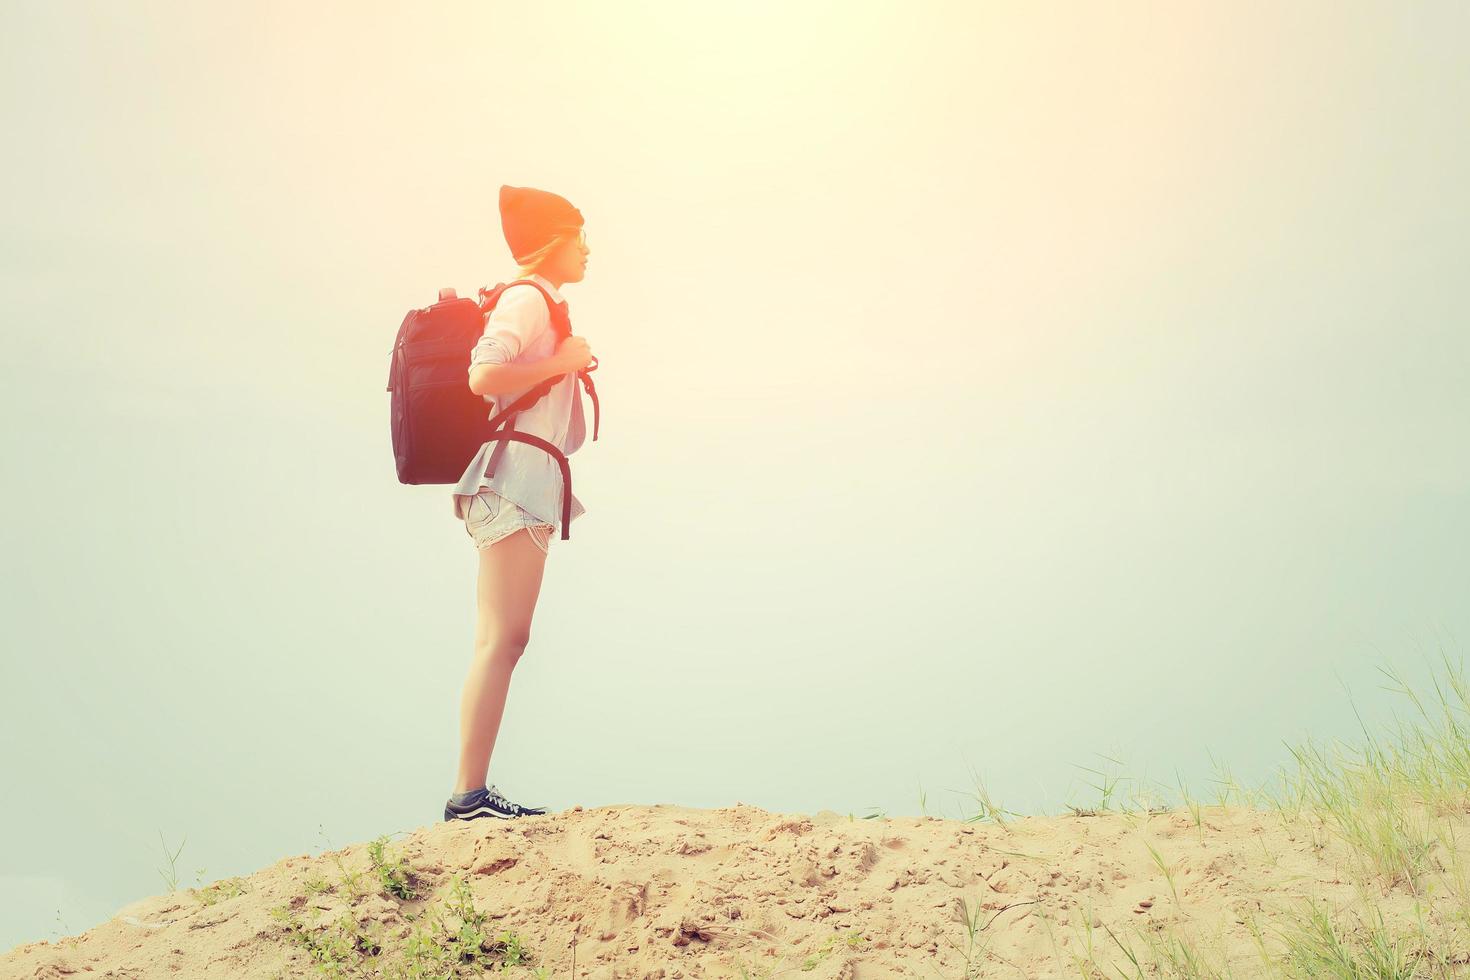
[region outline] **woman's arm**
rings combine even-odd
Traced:
[[[516,358],[550,328],[550,315],[539,289],[517,285],[507,289],[487,318],[482,334],[470,354],[468,383],[471,391],[482,396],[528,388],[547,378],[565,372],[557,355],[526,363],[516,363]]]
[[[479,395],[492,395],[531,387],[543,380],[567,372],[559,355],[553,355],[537,361],[526,363],[483,363],[472,365],[469,374],[469,386],[471,391]]]

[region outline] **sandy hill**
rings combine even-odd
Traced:
[[[1465,962],[1466,908],[1425,904],[1426,882],[1383,881],[1365,891],[1350,849],[1306,819],[1238,807],[1070,815],[978,823],[928,817],[862,819],[834,813],[778,814],[741,804],[714,810],[661,806],[603,806],[524,818],[428,826],[390,843],[387,838],[317,855],[290,857],[252,875],[144,899],[79,937],[22,945],[0,959],[0,976],[31,978],[262,978],[323,976],[664,978],[806,976],[816,978],[1145,976],[1130,961],[1165,964],[1154,976],[1275,976],[1278,965],[1315,931],[1340,939],[1344,949],[1366,949],[1377,932],[1428,918],[1408,934],[1463,945],[1458,951],[1438,950],[1443,963]]]

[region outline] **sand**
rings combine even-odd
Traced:
[[[419,899],[397,899],[372,872],[368,844],[284,860],[213,892],[189,888],[140,900],[79,937],[23,945],[0,958],[0,978],[260,978],[321,976],[302,944],[270,910],[283,905],[308,934],[343,919],[383,936],[382,951],[351,975],[376,976],[416,925],[407,918],[443,904],[458,873],[494,931],[514,930],[528,952],[508,976],[573,977],[598,979],[799,976],[816,978],[959,977],[973,977],[1080,977],[1077,958],[1127,965],[1119,941],[1146,953],[1150,936],[1182,935],[1237,977],[1270,976],[1248,922],[1264,924],[1269,949],[1271,926],[1285,910],[1314,900],[1347,918],[1379,909],[1392,922],[1413,920],[1413,897],[1403,884],[1365,894],[1353,885],[1347,849],[1307,823],[1243,807],[1169,811],[1030,817],[998,825],[932,817],[856,818],[837,813],[781,814],[740,803],[721,809],[626,805],[573,809],[535,817],[431,825],[388,842],[387,860],[404,860]],[[362,896],[352,896],[342,871],[365,870]]]

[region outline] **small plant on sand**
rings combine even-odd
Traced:
[[[1080,977],[1089,980],[1098,975],[1094,963],[1096,938],[1094,922],[1100,924],[1090,897],[1082,906],[1073,906],[1071,912],[1079,922],[1074,932],[1082,936],[1082,951],[1067,949],[1065,953]],[[1058,942],[1053,919],[1044,906],[1037,909],[1037,918],[1042,924],[1052,945],[1053,955],[1060,959],[1063,952],[1062,945]]]
[[[413,932],[400,943],[393,943],[384,925],[360,929],[351,913],[343,911],[335,920],[323,926],[310,926],[286,904],[270,910],[272,917],[280,923],[291,942],[306,952],[316,972],[330,978],[371,977],[387,980],[446,980],[507,973],[517,967],[529,969],[532,955],[519,935],[510,931],[495,932],[489,928],[490,916],[476,907],[468,884],[456,875],[448,901],[417,918]],[[546,980],[551,975],[543,966],[531,975]]]
[[[352,915],[344,912],[333,922],[321,929],[312,928],[295,915],[287,905],[272,908],[270,915],[282,925],[289,939],[305,951],[317,972],[332,978],[344,978],[358,975],[364,959],[376,957],[382,952],[381,942],[375,937],[360,932]]]
[[[1470,959],[1470,869],[1465,868],[1463,820],[1470,807],[1470,684],[1464,666],[1444,660],[1444,675],[1433,678],[1431,698],[1420,697],[1397,673],[1379,668],[1392,681],[1387,690],[1408,697],[1416,715],[1383,735],[1371,734],[1360,718],[1362,742],[1322,748],[1312,743],[1291,748],[1296,771],[1283,777],[1275,794],[1243,787],[1216,761],[1218,806],[1237,804],[1277,817],[1299,847],[1284,849],[1273,835],[1253,834],[1247,847],[1271,866],[1285,868],[1302,850],[1331,863],[1331,871],[1348,870],[1358,896],[1352,901],[1302,896],[1299,904],[1265,908],[1254,897],[1230,904],[1230,917],[1246,929],[1259,957],[1259,975],[1289,980],[1443,980],[1464,975]],[[1200,944],[1189,922],[1139,921],[1136,927],[1099,924],[1111,942],[1093,944],[1091,916],[1085,916],[1085,955],[1070,952],[1078,975],[1088,978],[1228,978],[1240,975],[1238,965]],[[1182,900],[1176,871],[1151,844],[1145,844],[1178,903]],[[1197,827],[1209,826],[1182,786]],[[1346,861],[1328,848],[1339,843]]]
[[[400,900],[408,900],[417,898],[418,894],[411,881],[413,873],[406,859],[400,856],[396,859],[391,859],[386,856],[388,836],[382,835],[367,845],[370,862],[384,890]]]
[[[465,976],[479,976],[489,970],[504,972],[510,967],[527,966],[532,955],[515,932],[502,931],[496,935],[486,928],[490,915],[477,909],[467,882],[457,874],[452,880],[451,895],[444,908],[422,918],[403,946],[403,961],[384,975],[395,980],[425,980]]]
[[[218,881],[204,888],[198,888],[191,890],[203,905],[210,906],[223,900],[236,897],[245,893],[245,879],[240,877],[232,877]]]
[[[867,940],[861,934],[859,930],[854,929],[841,933],[835,933],[827,938],[819,948],[801,963],[800,968],[802,972],[811,971],[833,952],[839,942],[850,948],[860,948]]]
[[[177,859],[184,846],[187,838],[182,839],[177,849],[170,853],[160,830],[159,832],[160,842],[162,843],[167,864],[167,869],[159,868],[158,872],[163,879],[169,892],[177,890],[178,884]]]
[[[1192,817],[1195,827],[1200,833],[1200,841],[1204,840],[1203,806],[1191,796],[1186,782],[1183,776],[1175,771],[1181,799]]]
[[[1216,785],[1216,806],[1223,808],[1229,806],[1231,800],[1234,796],[1239,801],[1245,801],[1246,795],[1226,764],[1214,758],[1213,753],[1210,753],[1211,764],[1215,774],[1211,781]]]
[[[969,767],[973,788],[967,795],[976,804],[976,812],[971,816],[963,818],[966,822],[979,822],[992,820],[1004,829],[1008,829],[1005,818],[1007,814],[1018,816],[995,803],[981,777],[973,767]],[[961,792],[952,789],[951,792]]]
[[[1148,841],[1144,841],[1144,845],[1148,850],[1154,862],[1164,876],[1169,886],[1176,908],[1181,904],[1172,867],[1166,863],[1159,851]]]
[[[1081,815],[1095,815],[1102,812],[1108,812],[1112,810],[1114,797],[1117,793],[1119,785],[1125,779],[1119,775],[1105,770],[1092,769],[1082,766],[1077,766],[1082,770],[1098,777],[1099,782],[1093,783],[1089,782],[1085,784],[1099,792],[1100,798],[1099,802],[1095,807],[1087,808],[1086,813]],[[1100,756],[1106,761],[1121,765],[1120,761],[1107,756]]]
[[[341,883],[346,889],[348,894],[353,901],[363,898],[369,893],[369,888],[362,879],[362,872],[347,867],[341,852],[337,851],[330,856],[342,876]],[[329,847],[333,845],[322,827],[320,835]]]
[[[1204,980],[1225,980],[1231,975],[1226,967],[1212,962],[1210,956],[1193,941],[1172,928],[1143,931],[1143,938],[1149,949],[1149,958],[1155,968],[1155,975]]]
[[[980,943],[978,938],[988,925],[988,921],[982,924],[982,906],[978,898],[972,910],[969,903],[962,895],[954,899],[951,908],[951,918],[965,928],[965,945],[961,946],[946,938],[946,942],[960,953],[964,960],[964,971],[960,976],[960,980],[974,980],[982,975],[983,957],[989,943]]]
[[[1364,741],[1358,746],[1319,747],[1310,741],[1291,749],[1297,768],[1289,795],[1300,802],[1300,807],[1348,847],[1361,881],[1373,883],[1385,892],[1399,886],[1419,895],[1425,882],[1446,869],[1439,853],[1456,851],[1454,829],[1445,821],[1466,808],[1470,771],[1470,686],[1463,663],[1455,664],[1441,651],[1446,676],[1431,679],[1437,705],[1433,708],[1394,670],[1378,668],[1392,683],[1384,689],[1407,697],[1419,717],[1407,722],[1398,719],[1393,737],[1376,738],[1359,719]]]
[[[363,898],[369,893],[369,889],[362,879],[362,872],[348,868],[340,854],[334,854],[333,859],[342,875],[341,884],[346,888],[348,893],[353,900]]]
[[[1293,911],[1285,926],[1276,930],[1285,945],[1284,974],[1292,980],[1356,980],[1367,976],[1376,980],[1417,980],[1422,977],[1443,978],[1463,976],[1465,960],[1463,941],[1457,945],[1449,935],[1430,937],[1421,916],[1416,929],[1394,930],[1386,923],[1380,906],[1367,901],[1360,907],[1367,912],[1353,911],[1345,913],[1346,922],[1334,916],[1326,906],[1303,898],[1299,911]]]
[[[83,936],[71,936],[72,929],[62,916],[62,912],[59,907],[56,912],[55,920],[58,928],[52,930],[52,934],[59,945],[64,944],[74,949],[82,942]]]

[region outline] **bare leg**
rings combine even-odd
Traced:
[[[528,642],[532,617],[542,581],[546,554],[530,539],[528,530],[518,531],[481,550],[477,589],[477,621],[472,662],[463,689],[461,708],[461,755],[454,793],[461,793],[484,785],[505,705],[512,672]]]

